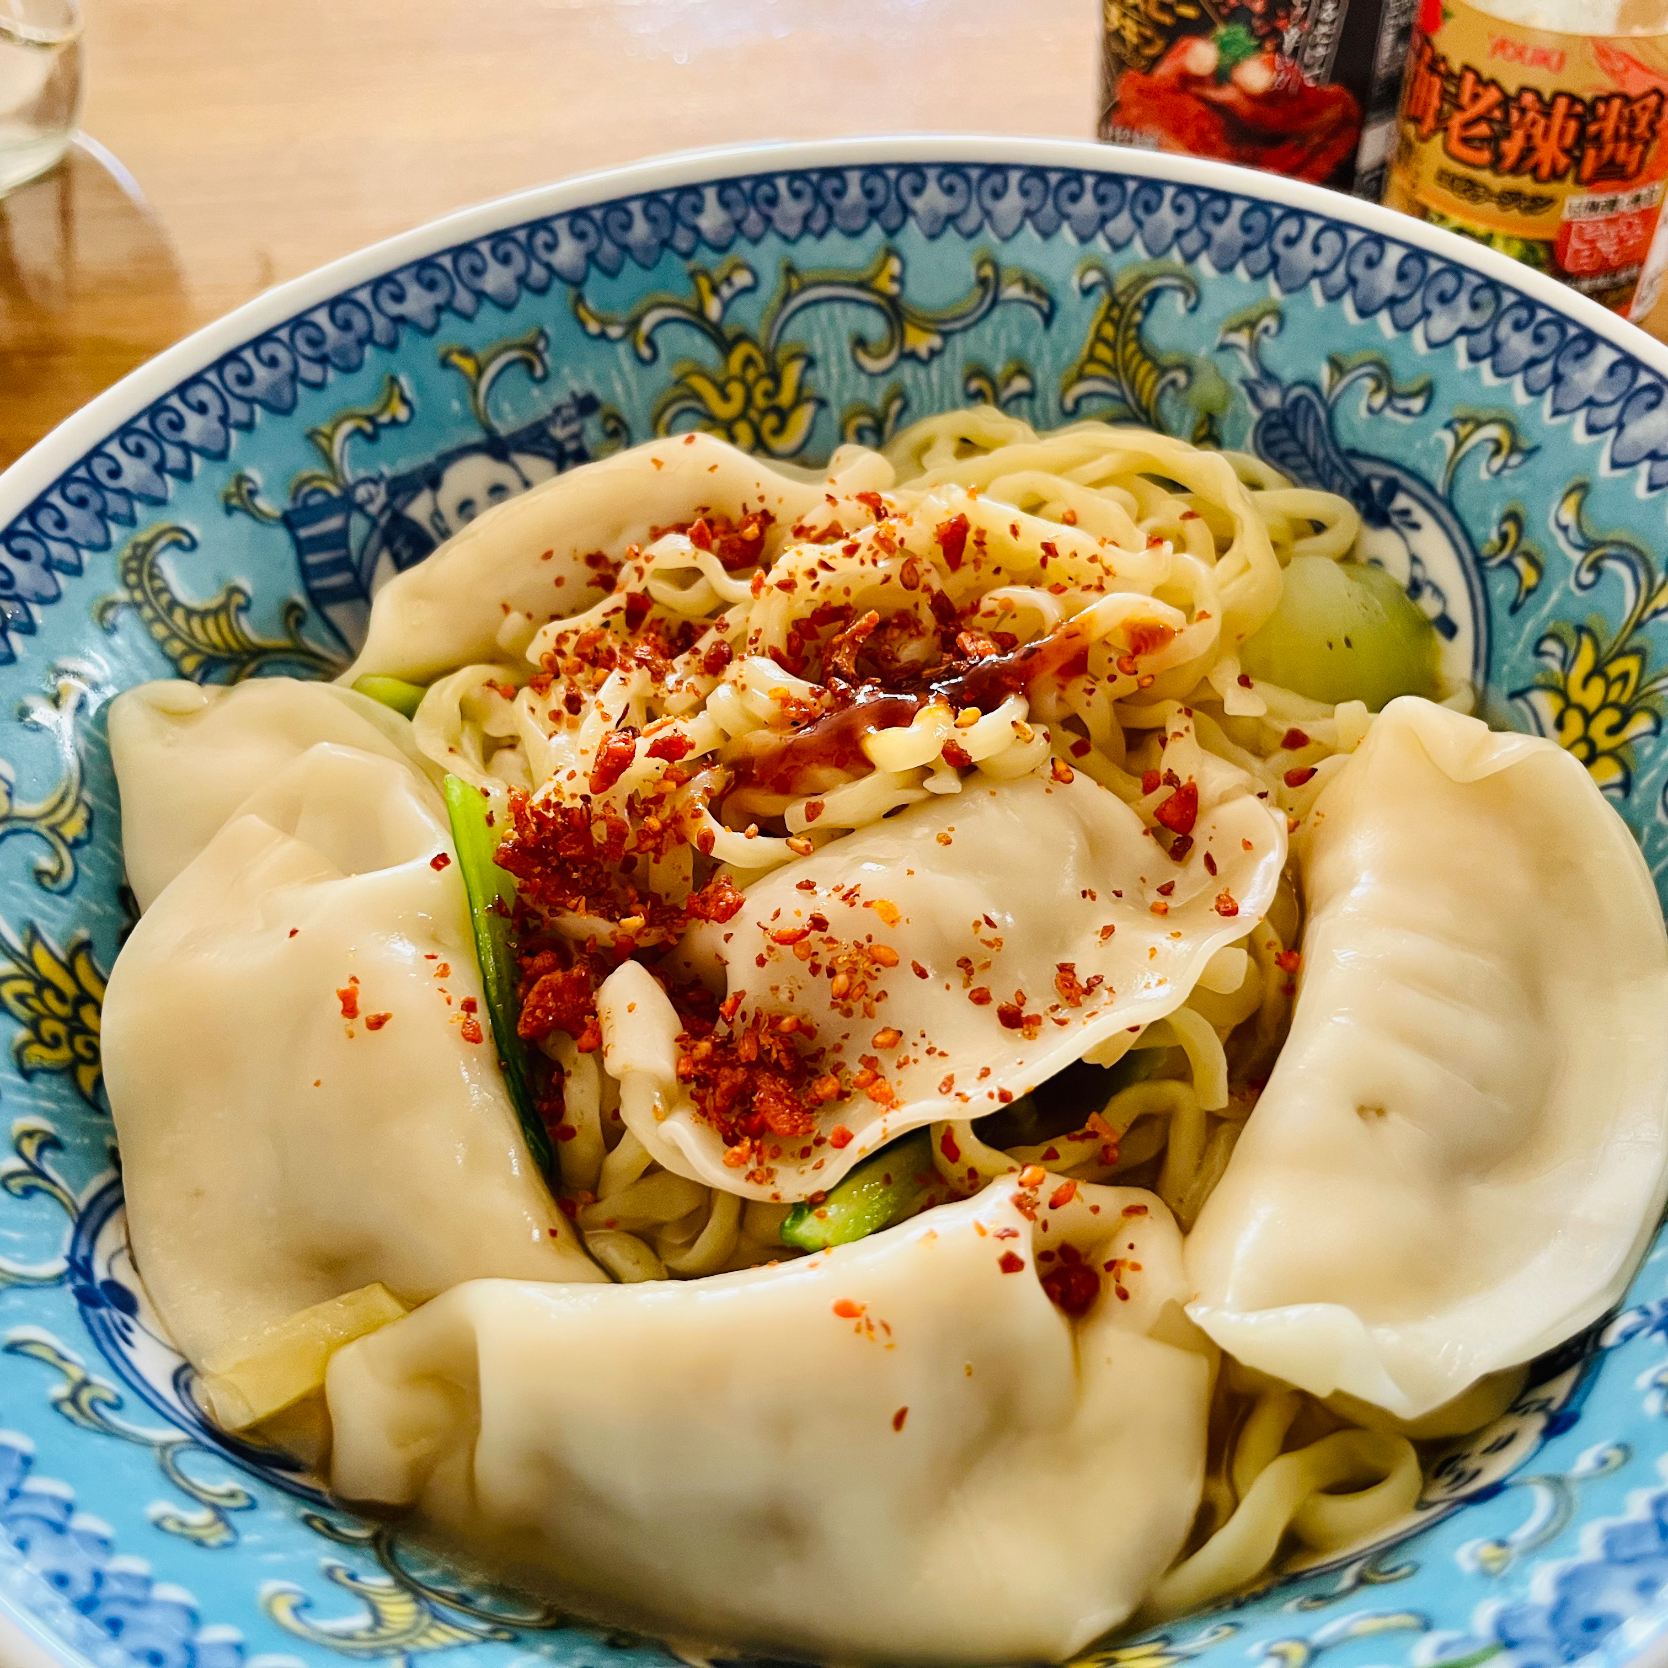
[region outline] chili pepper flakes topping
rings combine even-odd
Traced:
[[[1024,1258],[1011,1250],[1003,1253],[999,1260],[998,1265],[1002,1273],[1009,1274],[1021,1272],[1025,1269],[1026,1265]]]
[[[1057,1263],[1042,1276],[1040,1283],[1051,1301],[1066,1315],[1075,1319],[1087,1314],[1100,1296],[1101,1280],[1099,1273],[1085,1261],[1075,1247],[1067,1243],[1060,1246]]]
[[[452,860],[449,854],[445,852],[440,852],[430,859],[430,867],[437,872],[444,871],[450,864]]]

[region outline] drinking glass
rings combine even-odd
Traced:
[[[73,137],[81,104],[82,82],[82,22],[77,0],[0,0],[0,195],[48,170],[61,158]]]

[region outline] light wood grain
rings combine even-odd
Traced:
[[[87,131],[130,171],[142,201],[85,150],[67,168],[0,201],[0,464],[9,460],[108,382],[174,339],[266,288],[370,242],[488,197],[656,153],[744,140],[880,132],[983,130],[1088,137],[1094,127],[1098,22],[1091,0],[225,0],[86,0]]]
[[[929,130],[1092,136],[1097,96],[1097,0],[85,0],[88,67],[84,129],[105,151],[79,147],[61,170],[0,202],[0,464],[5,464],[105,385],[173,340],[271,285],[370,242],[481,199],[655,153],[746,140]],[[1668,330],[1668,302],[1653,319]]]

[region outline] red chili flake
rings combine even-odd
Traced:
[[[1310,737],[1300,728],[1292,727],[1287,730],[1282,738],[1280,745],[1282,749],[1296,751],[1310,744]]]
[[[997,1007],[997,1016],[1004,1028],[1018,1030],[1024,1026],[1026,1016],[1023,1007],[1010,1003],[1004,1003]]]
[[[476,999],[472,997],[468,997],[463,999],[460,1005],[461,1011],[466,1014],[472,1014],[478,1012],[478,1004]]]
[[[594,767],[589,776],[588,784],[591,794],[601,794],[614,786],[634,761],[638,736],[637,730],[631,726],[626,726],[604,737],[598,748]]]
[[[969,530],[969,522],[965,514],[958,514],[936,527],[935,537],[949,569],[953,572],[958,571],[962,562]]]
[[[1208,874],[1214,877],[1218,871],[1217,864],[1211,852],[1207,850],[1203,855],[1203,864]]]
[[[344,1019],[354,1019],[359,1016],[358,1001],[359,979],[352,975],[347,986],[335,990],[341,1005],[341,1014]]]
[[[291,928],[289,930],[288,937],[292,938],[298,935],[299,929]]]
[[[1075,780],[1075,774],[1071,767],[1055,755],[1050,761],[1051,778],[1057,783],[1063,785],[1069,785]]]
[[[460,1026],[461,1033],[466,1041],[472,1044],[478,1044],[482,1043],[484,1036],[479,1020],[473,1017],[465,1017]]]
[[[960,1149],[954,1138],[953,1132],[950,1128],[946,1127],[941,1137],[940,1144],[940,1151],[947,1161],[953,1164],[959,1162],[961,1155]],[[944,1089],[940,1091],[947,1094],[949,1089]]]
[[[448,867],[452,860],[449,854],[442,852],[435,855],[430,861],[430,867],[437,872],[442,871]]]
[[[1066,1244],[1060,1248],[1060,1262],[1043,1276],[1041,1283],[1048,1296],[1064,1313],[1073,1318],[1081,1317],[1091,1309],[1100,1295],[1101,1285],[1099,1274],[1081,1258],[1075,1247]]]
[[[993,999],[992,994],[988,988],[983,986],[974,988],[968,992],[968,999],[974,1005],[981,1006],[990,1005]]]
[[[849,1299],[839,1299],[833,1305],[833,1314],[842,1319],[860,1319],[864,1312],[865,1305]]]
[[[1173,879],[1157,887],[1158,894],[1163,897],[1168,897],[1173,893],[1176,883]]]
[[[908,1405],[900,1407],[894,1415],[892,1421],[893,1432],[902,1432],[909,1410]]]
[[[964,769],[970,767],[974,762],[970,754],[956,742],[946,740],[941,749],[941,754],[947,764],[956,769]]]
[[[647,750],[648,758],[675,763],[688,756],[693,744],[687,736],[672,730],[654,737]]]
[[[1316,767],[1298,767],[1287,771],[1283,777],[1286,787],[1295,789],[1302,786],[1316,775]]]
[[[1077,1195],[1078,1185],[1076,1179],[1067,1179],[1049,1197],[1049,1209],[1056,1210],[1064,1208]]]
[[[1168,903],[1158,899],[1149,905],[1150,912],[1157,916],[1167,916],[1169,912],[1169,907]]]
[[[1012,1250],[1003,1254],[999,1261],[999,1267],[1003,1273],[1010,1274],[1023,1271],[1026,1265],[1024,1259]]]
[[[719,876],[710,881],[688,899],[684,907],[685,914],[691,918],[726,923],[733,918],[745,902],[744,894],[737,888],[728,876]]]
[[[917,961],[911,961],[911,968],[917,978],[925,980],[930,977],[929,970]]]
[[[1249,675],[1242,672],[1236,677],[1237,684],[1241,687],[1249,689],[1253,688],[1253,680]]]
[[[380,1031],[393,1017],[391,1012],[367,1015],[364,1022],[368,1031]]]
[[[1295,973],[1300,969],[1302,962],[1301,952],[1297,950],[1288,950],[1278,953],[1275,959],[1277,966],[1283,971],[1289,973]]]
[[[1155,820],[1177,835],[1190,835],[1196,821],[1199,807],[1198,786],[1190,780],[1176,788],[1167,799],[1160,803],[1154,810]]]
[[[1237,916],[1239,912],[1239,905],[1226,888],[1217,897],[1214,902],[1214,908],[1220,917],[1229,918]]]
[[[1168,854],[1173,862],[1180,863],[1184,862],[1193,846],[1193,838],[1189,835],[1180,835],[1173,839]]]
[[[540,974],[526,991],[517,1025],[518,1036],[537,1043],[558,1029],[571,1035],[579,1052],[591,1053],[601,1046],[601,1032],[596,1010],[596,979],[589,965],[583,962],[567,968],[554,968]],[[465,1026],[476,1022],[467,1018]]]
[[[1141,779],[1142,795],[1150,795],[1156,792],[1162,784],[1162,776],[1160,771],[1156,769],[1144,770]]]
[[[843,1125],[837,1125],[830,1133],[828,1137],[828,1144],[837,1150],[846,1148],[855,1137],[853,1132]]]

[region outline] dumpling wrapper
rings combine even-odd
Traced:
[[[675,1077],[677,1017],[670,1003],[646,971],[628,963],[605,980],[598,998],[606,1069],[622,1082],[622,1116],[659,1162],[673,1172],[755,1198],[792,1200],[829,1187],[863,1157],[922,1123],[980,1117],[1052,1076],[1095,1046],[1168,1015],[1185,1001],[1214,951],[1246,934],[1272,902],[1286,854],[1285,818],[1258,799],[1245,773],[1211,755],[1201,755],[1195,845],[1180,865],[1159,847],[1130,806],[1080,772],[1067,785],[1033,776],[1001,783],[975,774],[959,794],[920,801],[748,886],[745,907],[728,924],[702,926],[684,940],[691,963],[718,962],[743,1012],[793,1013],[812,1020],[828,1060],[857,1073],[865,1056],[875,1059],[895,1100],[885,1105],[863,1092],[819,1108],[817,1136],[786,1143],[762,1171],[731,1167],[719,1132],[700,1118]],[[867,966],[870,1005],[834,1001],[829,940],[895,952],[895,967]],[[807,940],[819,951],[810,963],[770,935],[792,935],[819,912],[829,924]],[[1066,962],[1082,986],[1097,976],[1105,982],[1072,1007],[1056,986]],[[886,1026],[903,1033],[895,1049],[878,1050],[872,1038]],[[841,1126],[852,1135],[842,1148],[827,1141]]]
[[[176,1343],[197,1366],[212,1371],[248,1354],[264,1332],[300,1310],[378,1281],[412,1303],[479,1275],[586,1281],[602,1279],[544,1186],[524,1142],[492,1048],[462,883],[437,791],[413,768],[363,751],[319,744],[247,801],[139,921],[112,970],[103,1010],[103,1066],[122,1154],[131,1238],[145,1284]],[[461,1023],[465,998],[479,1004],[484,1042],[466,1041]],[[340,994],[356,975],[358,1020],[345,1019]],[[365,1016],[392,1015],[374,1031]]]
[[[685,1283],[569,1288],[494,1281],[471,1283],[335,1355],[328,1373],[335,1492],[350,1500],[417,1506],[420,1527],[521,1584],[591,1613],[704,1647],[755,1647],[835,1661],[1059,1661],[1126,1618],[1183,1546],[1201,1494],[1211,1363],[1174,1305],[1185,1295],[1178,1232],[1160,1201],[1142,1190],[1089,1187],[1059,1212],[1032,1204],[1049,1232],[1020,1212],[1012,1179],[866,1240],[797,1262]],[[1067,1242],[1121,1269],[1081,1321],[1070,1321],[1039,1284],[1037,1254]]]
[[[648,528],[687,521],[697,506],[733,518],[762,508],[789,524],[823,501],[823,482],[791,479],[715,437],[694,433],[650,442],[557,477],[488,510],[449,539],[433,556],[391,579],[376,595],[365,644],[344,682],[366,674],[389,675],[424,683],[461,666],[501,658],[499,636],[510,614],[527,615],[538,625],[578,612],[604,594],[582,558],[600,550],[617,563]]]
[[[1549,741],[1507,734],[1414,697],[1392,702],[1316,805],[1298,849],[1307,908],[1302,980],[1290,1035],[1224,1175],[1187,1242],[1195,1321],[1240,1361],[1324,1397],[1339,1389],[1408,1420],[1445,1403],[1482,1375],[1530,1360],[1597,1318],[1620,1296],[1663,1206],[1668,1142],[1668,946],[1656,893],[1636,842],[1578,761]]]
[[[203,848],[243,801],[313,744],[331,742],[433,771],[416,747],[409,722],[380,703],[343,686],[278,677],[255,679],[225,688],[166,679],[136,686],[119,694],[109,707],[110,748],[120,795],[123,852],[128,878],[141,910],[148,909],[159,893]]]

